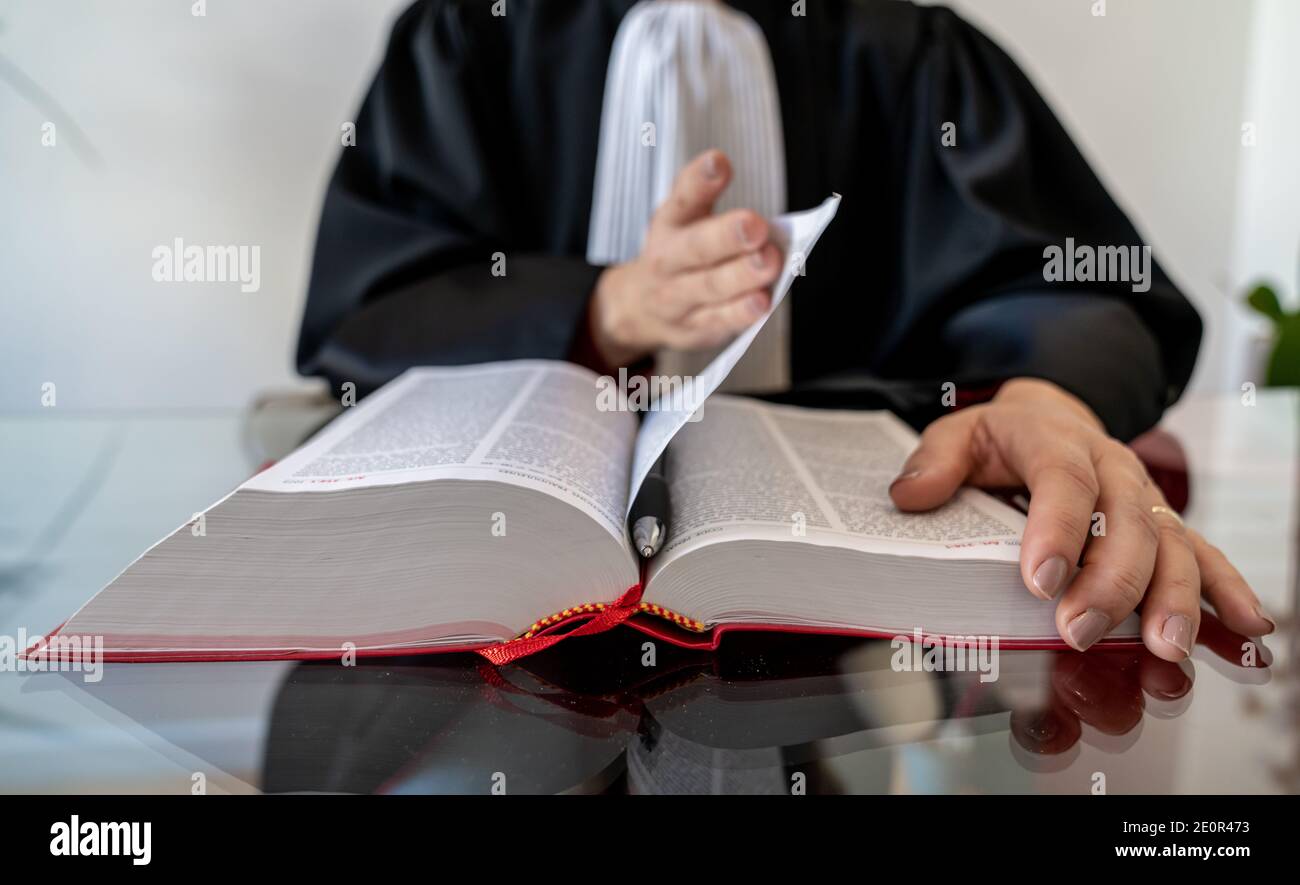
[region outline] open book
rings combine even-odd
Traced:
[[[726,629],[785,629],[889,635],[998,635],[1006,645],[1060,646],[1051,605],[1034,599],[1022,586],[1017,563],[1023,516],[979,491],[963,490],[952,502],[928,514],[900,514],[886,491],[917,438],[907,426],[887,413],[823,411],[710,395],[758,332],[759,323],[734,343],[695,382],[703,405],[672,396],[645,416],[609,406],[604,378],[567,362],[529,361],[411,370],[346,412],[300,448],[152,547],[64,624],[60,635],[102,637],[105,660],[243,659],[513,648],[523,653],[594,624],[626,623],[679,644],[711,646]],[[625,517],[648,468],[665,450],[671,505],[668,539],[662,551],[645,565],[629,542]],[[837,207],[835,197],[819,209],[778,220],[789,262],[773,291],[774,311]]]

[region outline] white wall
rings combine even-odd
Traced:
[[[258,390],[293,384],[292,356],[323,184],[337,154],[339,127],[354,111],[380,54],[388,25],[407,0],[208,0],[206,18],[193,17],[188,0],[137,0],[128,4],[79,0],[7,0],[0,10],[0,195],[0,410],[37,409],[42,382],[55,381],[61,408],[241,406]],[[1300,213],[1296,212],[1297,68],[1294,50],[1300,4],[1292,0],[1108,0],[1106,18],[1092,17],[1092,0],[959,0],[955,6],[1001,41],[1026,67],[1212,328],[1196,381],[1201,387],[1236,388],[1243,370],[1245,331],[1254,326],[1227,298],[1258,273],[1268,271],[1293,288]],[[161,284],[151,280],[152,249],[179,236],[192,243],[260,245],[262,290],[247,295],[231,284]],[[21,74],[35,81],[85,133],[91,156],[46,102],[34,107],[14,86]],[[1248,154],[1240,144],[1241,123],[1256,120],[1261,143]],[[58,123],[56,148],[41,146],[41,126],[47,119]]]
[[[1238,207],[1233,269],[1237,292],[1260,279],[1272,280],[1290,309],[1300,308],[1300,48],[1300,3],[1295,0],[1255,0],[1257,11],[1253,24],[1251,50],[1252,56],[1242,117],[1256,125],[1257,145],[1240,151]],[[1257,338],[1268,331],[1268,323],[1236,305],[1227,319],[1230,344],[1226,377],[1227,386],[1234,387],[1247,380],[1259,382],[1262,355],[1268,347],[1257,347]]]
[[[191,0],[7,0],[0,8],[0,54],[55,99],[83,132],[97,158],[88,160],[70,129],[47,107],[33,107],[0,72],[0,262],[6,280],[0,284],[0,409],[38,409],[41,383],[55,381],[60,408],[243,406],[256,391],[293,382],[292,355],[324,182],[340,150],[339,126],[353,115],[379,57],[392,15],[406,0],[207,0],[205,18],[191,15]],[[179,236],[192,243],[260,245],[261,290],[247,295],[231,284],[165,284],[153,282],[151,250]],[[41,146],[41,126],[48,119],[56,120],[56,147]]]

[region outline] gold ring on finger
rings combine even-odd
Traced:
[[[1164,515],[1168,516],[1177,522],[1180,527],[1185,525],[1184,520],[1176,511],[1169,507],[1162,505],[1152,505],[1151,512],[1157,516]]]

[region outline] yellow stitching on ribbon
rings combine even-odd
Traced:
[[[541,619],[533,624],[519,638],[532,638],[537,632],[580,614],[603,612],[608,606],[603,603],[589,603],[566,609]],[[657,605],[641,601],[638,605],[638,613],[650,614],[670,621],[687,630],[700,633],[708,632],[708,628],[703,623]]]

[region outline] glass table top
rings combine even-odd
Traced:
[[[570,642],[498,671],[473,655],[422,656],[357,662],[107,665],[96,682],[79,673],[0,673],[0,792],[189,792],[200,781],[208,792],[577,792],[1040,793],[1295,792],[1300,791],[1300,735],[1295,668],[1300,402],[1294,394],[1265,393],[1249,408],[1233,396],[1193,398],[1177,406],[1163,425],[1184,447],[1190,467],[1189,523],[1226,551],[1279,621],[1279,632],[1261,642],[1232,634],[1207,615],[1191,660],[1171,665],[1137,649],[1089,652],[1000,651],[998,680],[984,683],[977,672],[896,672],[890,641],[755,634],[730,635],[717,654],[656,646],[654,667],[644,666],[646,636],[623,630]],[[274,412],[0,415],[0,458],[11,468],[0,503],[0,637],[51,630],[152,543],[217,499],[328,416],[317,409],[289,408]]]

